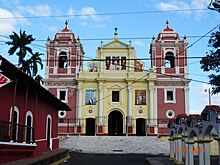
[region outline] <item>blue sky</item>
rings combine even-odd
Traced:
[[[206,9],[211,0],[123,0],[120,1],[116,0],[107,1],[101,0],[76,0],[56,1],[52,0],[46,1],[40,0],[36,1],[32,0],[0,0],[0,54],[9,59],[12,63],[16,64],[17,58],[8,56],[7,51],[9,47],[2,42],[7,40],[6,36],[12,33],[12,31],[19,32],[19,29],[25,30],[27,34],[31,34],[38,40],[46,40],[48,36],[52,39],[56,32],[60,30],[64,27],[64,23],[66,19],[69,21],[69,28],[74,32],[76,36],[80,36],[86,53],[85,56],[94,58],[96,53],[96,49],[100,44],[100,40],[91,41],[82,39],[107,38],[113,38],[114,27],[118,27],[119,38],[136,38],[156,36],[165,26],[166,20],[169,20],[170,26],[176,30],[180,36],[202,36],[215,27],[220,21],[220,13],[215,11],[207,10],[172,12],[163,12],[163,11],[171,10]],[[190,113],[200,113],[208,102],[208,93],[204,90],[209,87],[206,83],[190,82]],[[189,59],[189,78],[202,81],[208,82],[208,73],[204,73],[200,68],[199,59]],[[150,39],[132,39],[132,45],[136,48],[137,58],[145,58],[149,57]],[[203,56],[210,48],[207,46],[209,37],[205,37],[188,49],[188,57]],[[80,16],[78,15],[91,14],[116,13],[124,12],[136,12],[140,11],[162,11],[142,14],[118,15],[106,15]],[[25,17],[42,16],[48,16],[75,15],[70,17],[29,18]],[[34,45],[32,45],[34,50],[45,54],[45,48]],[[212,97],[212,104],[219,104],[220,99],[218,95]],[[187,37],[189,45],[196,41],[199,38]],[[45,41],[36,41],[34,43],[45,47]],[[145,61],[145,69],[149,69],[150,63]],[[2,19],[2,18],[20,17],[20,19]],[[122,40],[124,42],[128,44],[129,40]],[[44,76],[44,70],[40,73]],[[46,55],[41,58],[45,59]],[[109,42],[104,40],[104,43]]]

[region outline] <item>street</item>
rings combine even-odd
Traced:
[[[90,154],[84,153],[70,152],[70,160],[66,163],[63,165],[148,165],[147,161],[146,160],[146,155],[144,154]]]

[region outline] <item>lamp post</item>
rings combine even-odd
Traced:
[[[208,9],[214,10],[220,12],[220,0],[211,0],[210,5],[209,3]]]
[[[209,92],[208,93],[209,98],[208,96],[209,99],[209,105],[211,105],[211,91],[209,87],[207,91],[207,89],[205,89],[205,92]]]

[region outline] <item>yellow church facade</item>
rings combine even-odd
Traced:
[[[168,120],[173,119],[179,114],[189,114],[189,86],[187,52],[188,44],[185,35],[182,39],[174,29],[170,27],[168,20],[165,26],[158,34],[157,37],[152,37],[149,52],[145,57],[150,57],[151,64],[144,69],[144,63],[136,55],[135,49],[131,43],[124,43],[118,39],[117,27],[115,30],[114,37],[112,41],[100,45],[97,49],[95,57],[89,60],[87,69],[82,67],[86,60],[84,55],[85,53],[80,38],[76,38],[74,33],[68,27],[68,23],[66,20],[64,29],[56,33],[55,38],[53,39],[48,38],[47,45],[47,59],[46,68],[45,87],[58,98],[67,104],[72,108],[70,112],[60,110],[58,114],[59,118],[58,129],[59,135],[138,135],[136,136],[155,135],[160,136],[169,134],[169,129],[167,128]]]
[[[146,121],[150,118],[156,118],[156,114],[153,105],[157,104],[153,102],[156,95],[154,91],[153,92],[155,79],[153,74],[148,71],[144,70],[144,66],[143,62],[137,59],[135,49],[132,45],[121,42],[118,38],[117,29],[115,30],[113,41],[109,42],[98,47],[96,54],[95,60],[88,63],[88,71],[79,71],[76,79],[78,83],[77,96],[77,118],[82,120],[78,121],[78,123],[81,127],[81,134],[92,135],[146,135]]]

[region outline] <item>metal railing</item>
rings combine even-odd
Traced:
[[[30,144],[35,142],[35,131],[33,127],[21,125],[22,124],[13,124],[12,126],[12,123],[7,121],[0,121],[0,141],[3,142],[13,142],[22,143],[24,142]]]
[[[61,118],[63,119],[59,119],[59,127],[58,134],[81,134],[82,128],[83,127],[84,127],[86,131],[86,119],[89,119],[87,118]],[[150,131],[152,127],[155,129],[159,130],[158,131],[157,135],[160,136],[168,136],[169,134],[169,128],[167,127],[169,120],[170,119],[146,119],[138,118],[143,120],[142,123],[143,124],[142,129],[144,129],[145,135],[150,134]],[[137,119],[131,118],[125,117],[127,118],[123,118],[123,129],[126,135],[127,133],[128,135],[128,127],[132,127],[132,129],[136,129],[137,131]],[[98,132],[98,123],[100,120],[101,118],[103,124],[104,123],[108,123],[108,118],[106,117],[97,117],[92,119],[94,119],[94,124],[95,134],[99,133]],[[104,124],[102,126],[104,130],[108,130],[108,126]],[[136,134],[136,132],[132,133],[135,134]]]

